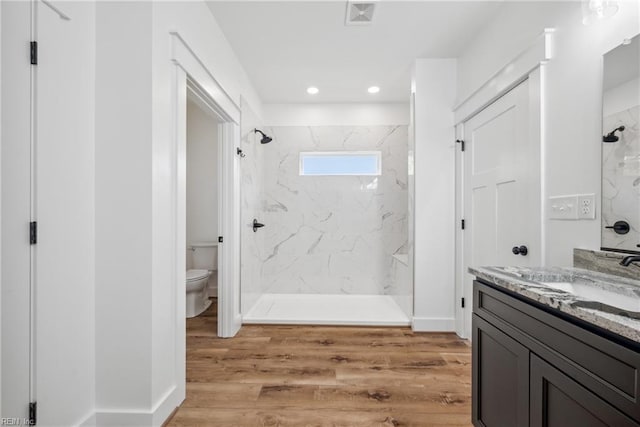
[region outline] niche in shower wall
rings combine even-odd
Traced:
[[[394,294],[392,275],[393,254],[406,253],[407,237],[407,126],[342,126],[296,127],[270,127],[274,142],[264,152],[264,223],[264,254],[261,266],[263,293],[276,294],[385,295]],[[300,172],[300,152],[304,153],[323,152],[381,152],[381,175],[302,176]]]

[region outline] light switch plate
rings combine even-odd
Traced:
[[[578,219],[578,195],[573,195],[571,196],[554,196],[549,198],[549,219],[568,220],[574,220]]]

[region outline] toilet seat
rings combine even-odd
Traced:
[[[200,280],[205,278],[209,276],[209,274],[210,274],[208,270],[196,269],[190,269],[192,270],[187,270],[186,274],[186,278],[187,282]]]

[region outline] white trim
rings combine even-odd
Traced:
[[[470,312],[469,305],[471,301],[465,301],[465,309],[461,304],[462,298],[465,298],[464,281],[465,274],[464,257],[464,236],[461,227],[461,222],[464,217],[464,175],[463,173],[465,169],[464,156],[461,150],[456,147],[455,158],[455,216],[456,220],[455,225],[455,270],[454,274],[455,280],[455,298],[456,332],[460,337],[465,338],[469,337],[465,328],[467,321],[466,317]],[[455,133],[456,139],[465,140],[464,127],[461,123],[455,126]]]
[[[454,121],[457,125],[467,120],[523,81],[527,79],[531,72],[552,58],[552,35],[555,30],[547,27],[541,35],[536,38],[530,47],[526,49],[454,108]]]
[[[218,251],[219,272],[218,281],[218,337],[233,337],[241,327],[242,319],[240,309],[240,182],[239,159],[235,151],[235,147],[239,146],[240,136],[239,126],[233,123],[225,123],[219,126],[219,154],[218,158],[219,182],[219,225],[220,235],[224,237],[223,243],[219,246]]]
[[[455,332],[456,320],[455,318],[439,318],[417,317],[412,317],[412,330],[415,332]]]
[[[216,80],[196,54],[184,39],[178,32],[170,32],[172,39],[172,51],[171,58],[174,63],[179,66],[188,73],[192,80],[198,83],[202,90],[202,94],[206,94],[206,97],[214,100],[213,104],[218,106],[221,111],[225,112],[234,123],[240,124],[240,108]]]
[[[146,409],[136,409],[121,411],[98,410],[78,425],[83,427],[98,426],[116,426],[120,427],[131,426],[157,426],[162,425],[175,409],[179,406],[183,399],[179,394],[179,387],[173,387],[166,392],[150,410]]]
[[[381,151],[315,151],[311,152],[299,152],[299,175],[302,176],[380,176],[382,173],[382,168]],[[373,173],[331,173],[311,174],[304,173],[304,164],[303,157],[322,157],[341,156],[345,157],[352,156],[359,156],[361,155],[368,156],[372,155],[376,157],[376,171]]]
[[[175,381],[177,388],[177,394],[181,402],[186,396],[186,261],[185,257],[186,249],[186,131],[187,105],[187,75],[184,69],[180,67],[175,67],[173,98],[174,134],[173,154],[174,158],[172,176],[172,203],[174,211],[173,235],[175,239],[173,243],[174,249],[174,281],[176,287],[174,313],[176,321],[174,334],[175,338],[174,344],[175,352]]]

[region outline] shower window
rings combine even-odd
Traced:
[[[343,151],[339,152],[300,152],[300,175],[309,176],[327,176],[346,175],[369,176],[377,176],[381,175],[381,151]]]

